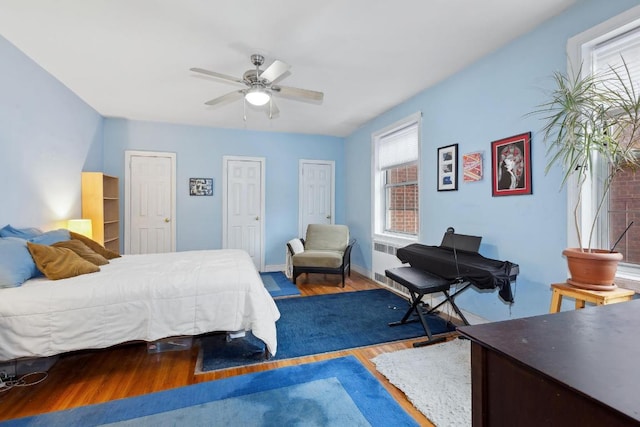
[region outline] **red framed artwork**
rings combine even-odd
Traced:
[[[492,196],[524,195],[532,194],[531,175],[531,132],[528,132],[491,142],[492,164]]]

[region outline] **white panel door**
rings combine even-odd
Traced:
[[[242,249],[249,253],[256,267],[260,271],[262,267],[263,253],[263,173],[264,162],[260,160],[230,158],[225,160],[226,164],[226,240],[225,248]]]
[[[132,155],[130,159],[130,197],[128,201],[130,206],[129,222],[130,220],[129,249],[127,253],[134,254],[161,253],[175,251],[174,232],[175,228],[173,214],[174,210],[173,203],[172,185],[174,178],[172,159],[168,157],[141,155]]]
[[[306,230],[308,224],[334,224],[334,167],[333,162],[302,160],[300,163],[300,202],[299,213],[300,211],[299,232],[301,237],[305,236]]]

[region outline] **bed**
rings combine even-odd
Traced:
[[[276,323],[280,314],[247,253],[240,250],[203,250],[144,255],[126,255],[111,260],[97,272],[58,280],[51,280],[41,276],[27,280],[19,286],[0,289],[0,362],[25,357],[44,357],[77,350],[104,348],[130,341],[153,341],[172,336],[195,335],[218,331],[250,331],[264,342],[269,353],[274,356],[277,350]]]

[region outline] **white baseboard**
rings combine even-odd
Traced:
[[[467,320],[471,325],[489,323],[490,321],[482,317],[458,307],[460,309]],[[463,321],[448,303],[442,305],[439,309],[441,317],[451,317],[456,319],[461,322]],[[429,305],[433,307],[445,300],[444,296],[425,296],[422,301],[429,303]]]
[[[284,272],[286,268],[286,265],[282,264],[283,265],[266,265],[263,271],[264,272],[276,272],[281,271],[279,272]]]
[[[354,271],[368,278],[373,280],[373,273],[370,271],[358,266],[352,264],[351,269]]]

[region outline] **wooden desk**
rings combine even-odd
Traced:
[[[460,327],[458,331],[472,340],[471,360],[472,376],[472,418],[474,426],[621,426],[640,425],[640,370],[637,365],[640,358],[640,341],[637,337],[640,329],[640,299],[628,302],[494,323]]]
[[[619,288],[609,291],[599,291],[583,289],[572,286],[566,283],[551,284],[552,292],[552,297],[550,309],[550,313],[556,313],[560,311],[563,296],[569,297],[575,299],[575,308],[580,309],[585,307],[585,302],[589,302],[598,305],[604,305],[633,300],[635,292],[631,290]]]

